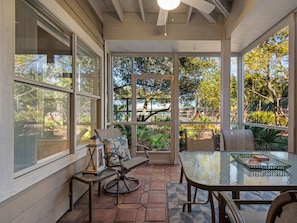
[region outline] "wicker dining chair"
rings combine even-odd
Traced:
[[[184,130],[185,134],[185,139],[186,149],[184,150],[191,151],[214,151],[216,147],[216,142],[213,130],[207,129],[202,130],[192,129],[186,129]],[[181,167],[180,179],[180,183],[182,183],[183,177],[183,171]]]
[[[223,138],[224,150],[229,151],[254,151],[255,149],[255,145],[253,132],[249,129],[232,129],[234,130],[226,129],[222,129],[221,132],[221,137]],[[240,192],[236,191],[238,192],[233,192],[233,196],[240,197]]]
[[[186,150],[189,151],[214,151],[216,148],[216,142],[213,130],[209,129],[200,130],[194,129],[185,129],[185,134]],[[197,194],[197,188],[195,188],[195,194],[194,192],[193,202],[197,204],[206,204],[211,200],[210,196],[212,196],[212,192],[208,192],[207,200],[199,202],[195,202]],[[180,179],[180,183],[182,183],[183,179],[183,169],[181,166]]]
[[[267,212],[266,211],[240,210],[234,201],[224,192],[219,192],[219,222],[222,223],[293,223],[297,222],[297,193],[296,189],[291,191],[283,192],[273,200]]]
[[[106,129],[96,129],[94,130],[99,138],[100,141],[104,143],[106,166],[110,168],[116,168],[120,174],[119,181],[119,193],[122,194],[129,193],[136,190],[140,187],[140,183],[139,179],[125,175],[133,169],[141,165],[149,162],[149,156],[148,152],[149,148],[143,145],[137,145],[137,147],[141,147],[143,150],[145,155],[143,156],[132,157],[130,152],[131,146],[129,149],[127,137],[121,134],[120,129],[116,128],[110,128]],[[113,194],[116,193],[117,180],[113,179],[104,185],[104,190],[109,193]]]
[[[255,150],[255,145],[253,133],[250,129],[244,129],[228,130],[225,129],[221,130],[221,135],[223,138],[224,146],[224,150],[231,151],[250,151]]]

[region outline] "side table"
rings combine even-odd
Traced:
[[[98,182],[98,197],[100,194],[101,181],[105,179],[116,175],[117,179],[117,191],[116,204],[118,204],[119,190],[118,188],[119,176],[118,172],[113,169],[107,168],[96,174],[85,174],[81,172],[76,174],[71,178],[70,185],[70,211],[73,210],[73,180],[76,180],[89,185],[89,190],[88,188],[89,194],[89,221],[92,221],[92,185],[96,182]]]

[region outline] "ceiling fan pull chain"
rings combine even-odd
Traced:
[[[164,14],[165,19],[164,17],[165,21],[165,25],[164,30],[165,28],[164,33],[165,38],[167,35],[167,20],[166,22],[167,18],[166,14]]]

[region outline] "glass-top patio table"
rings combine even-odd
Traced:
[[[191,211],[191,204],[195,204],[195,201],[191,201],[191,186],[209,191],[210,197],[209,197],[212,215],[212,222],[215,222],[215,217],[213,200],[212,195],[212,191],[231,191],[234,199],[239,199],[239,191],[284,191],[292,189],[297,189],[297,154],[285,152],[268,152],[264,151],[246,152],[214,151],[215,152],[201,151],[184,151],[179,153],[179,156],[184,174],[188,184],[187,188],[187,201],[185,205],[188,205],[188,211]],[[250,157],[254,157],[255,154],[268,157],[270,161],[268,161],[269,165],[265,167],[267,160],[259,165],[253,167],[247,159],[237,159],[239,154],[239,157]],[[249,201],[240,201],[241,204],[254,203],[267,203],[272,201],[255,200]]]

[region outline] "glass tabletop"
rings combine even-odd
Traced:
[[[297,155],[292,153],[284,152],[267,152],[265,151],[245,152],[249,154],[264,154],[289,164],[290,167],[285,170],[256,170],[250,169],[234,159],[233,152],[225,151],[215,151],[211,152],[203,151],[184,151],[179,153],[181,163],[186,178],[189,183],[197,187],[214,190],[222,190],[226,189],[231,190],[236,188],[240,190],[244,188],[250,190],[261,187],[265,190],[271,190],[273,186],[276,189],[297,188]],[[241,155],[244,152],[240,152]]]

